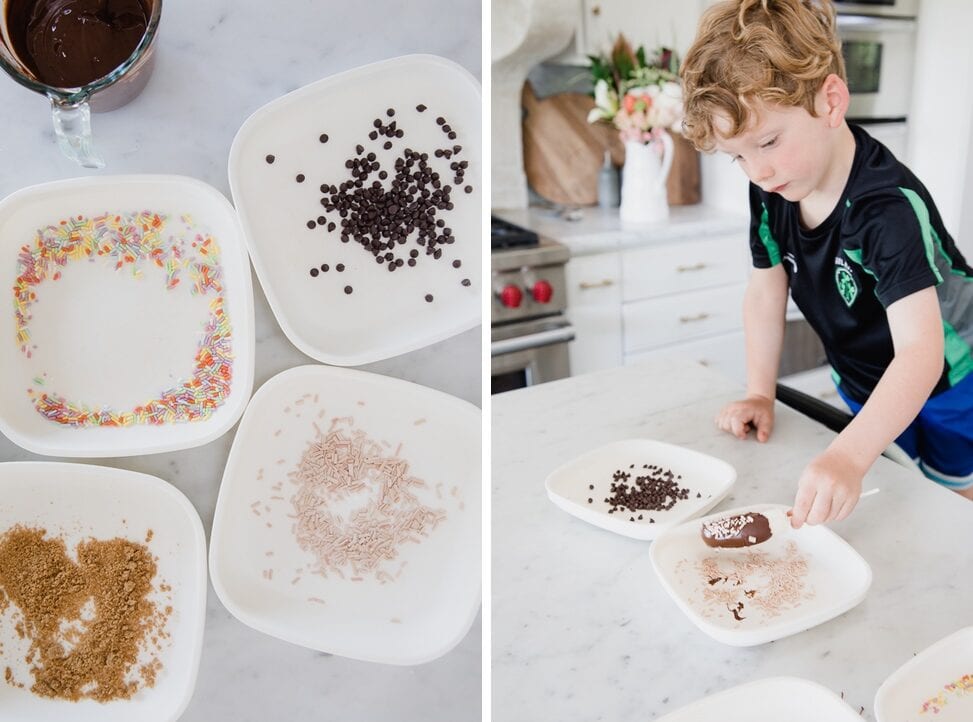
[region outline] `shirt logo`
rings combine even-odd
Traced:
[[[849,308],[853,305],[859,293],[859,289],[857,281],[845,262],[841,259],[837,257],[836,261],[835,282],[838,291],[844,301]]]
[[[782,258],[791,264],[793,270],[793,274],[797,275],[798,269],[797,262],[795,256],[789,252]]]

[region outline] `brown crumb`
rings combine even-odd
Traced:
[[[45,538],[46,530],[17,525],[0,537],[0,586],[24,617],[17,625],[19,634],[32,642],[26,659],[35,682],[30,690],[40,696],[76,701],[85,697],[102,702],[133,696],[140,688],[153,686],[160,663],[156,659],[136,669],[138,654],[145,641],[165,625],[172,608],[161,614],[148,598],[157,567],[146,546],[120,538],[108,540],[87,539],[76,546],[78,564],[69,557],[63,538]],[[61,628],[66,621],[73,629],[66,635]]]

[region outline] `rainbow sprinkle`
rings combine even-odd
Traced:
[[[949,695],[954,695],[957,697],[963,697],[969,694],[973,694],[973,674],[967,674],[954,681],[946,684],[941,692],[935,696],[923,702],[918,713],[925,714],[931,712],[937,715],[946,706],[949,700]]]
[[[104,214],[91,218],[79,215],[39,230],[32,245],[22,246],[18,259],[18,275],[13,289],[16,324],[16,342],[28,359],[32,356],[29,325],[31,319],[30,308],[37,299],[35,288],[47,280],[59,281],[62,269],[71,261],[105,259],[117,272],[128,268],[133,278],[142,279],[144,268],[154,266],[164,271],[166,288],[172,291],[186,278],[192,295],[214,296],[209,305],[210,313],[197,349],[193,376],[129,411],[117,412],[108,407],[95,408],[70,402],[56,393],[27,389],[36,410],[51,421],[71,426],[122,426],[204,420],[229,396],[232,376],[231,325],[225,313],[219,246],[212,236],[196,233],[192,219],[185,215],[180,218],[183,228],[173,236],[168,233],[166,216],[148,211],[126,214]],[[35,377],[35,385],[43,385],[42,377]]]

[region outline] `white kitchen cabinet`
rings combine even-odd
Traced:
[[[742,325],[742,300],[745,287],[744,283],[698,290],[622,304],[622,313],[624,336],[623,350],[626,354],[740,329]]]
[[[744,338],[743,330],[721,334],[697,340],[625,355],[623,364],[630,365],[645,362],[650,360],[687,359],[713,369],[732,379],[742,386],[746,386],[746,372]]]
[[[684,292],[741,282],[749,271],[749,251],[746,243],[739,233],[698,241],[680,241],[652,247],[625,251],[622,256],[623,300],[629,301]]]
[[[619,366],[647,351],[664,348],[670,353],[698,353],[704,349],[709,356],[718,346],[690,345],[713,336],[723,341],[742,333],[742,300],[748,271],[746,244],[739,233],[700,240],[678,238],[673,241],[572,257],[567,265],[568,301],[567,314],[575,328],[576,339],[570,345],[572,375]],[[743,347],[741,343],[726,344],[720,366],[732,369],[744,368]]]
[[[620,254],[614,251],[601,254],[571,258],[565,268],[567,284],[567,315],[575,329],[575,340],[569,344],[570,363],[572,376],[602,369],[616,367],[622,365],[622,335]]]
[[[552,60],[557,63],[587,65],[587,55],[608,54],[618,33],[623,33],[634,47],[644,45],[648,51],[659,46],[673,47],[683,56],[693,41],[701,12],[707,0],[687,0],[677,3],[670,0],[570,0],[563,11],[575,15],[577,26],[574,39],[566,50]]]

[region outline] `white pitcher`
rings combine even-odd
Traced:
[[[666,182],[672,164],[674,149],[673,141],[667,132],[663,132],[658,139],[646,144],[629,140],[625,144],[626,154],[622,172],[620,215],[622,222],[628,224],[644,224],[665,220],[668,216],[669,211]]]

